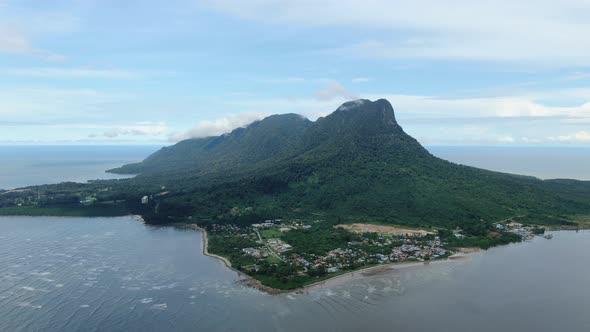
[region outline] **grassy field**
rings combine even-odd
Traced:
[[[383,234],[392,235],[414,234],[423,235],[430,234],[434,234],[433,230],[427,231],[414,228],[402,227],[404,228],[399,227],[380,225],[371,224],[367,223],[355,223],[353,224],[341,224],[334,226],[336,227],[346,229],[353,232],[358,233],[363,233],[367,232]]]
[[[397,222],[393,222],[390,220],[382,220],[371,218],[351,218],[343,220],[342,224],[353,224],[357,223],[362,224],[367,224],[379,226],[386,226],[405,229],[414,230],[418,231],[422,230],[430,232],[434,232],[442,227],[432,227],[434,226],[421,227]]]
[[[278,258],[274,256],[270,256],[266,258],[267,262],[271,264],[277,264],[281,263],[281,260]]]
[[[261,231],[260,232],[261,236],[266,239],[273,238],[280,238],[283,233],[278,230],[274,229],[265,229]]]

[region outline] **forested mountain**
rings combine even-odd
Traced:
[[[590,215],[590,182],[570,180],[542,180],[532,177],[499,173],[456,164],[435,157],[404,131],[396,120],[393,108],[387,100],[356,100],[344,104],[331,114],[314,122],[296,114],[274,115],[220,136],[185,140],[156,152],[140,163],[124,166],[111,172],[140,174],[132,179],[95,181],[88,184],[67,183],[32,187],[0,193],[0,208],[0,213],[63,213],[80,208],[80,201],[92,200],[95,204],[78,213],[99,214],[106,206],[114,213],[122,209],[143,215],[148,222],[155,223],[184,220],[189,216],[204,222],[222,222],[245,223],[280,217],[329,219],[337,221],[371,221],[422,226],[462,227],[475,235],[480,227],[489,231],[492,223],[512,217],[538,224],[569,224],[576,216]],[[143,196],[149,196],[149,204],[141,204]]]
[[[413,138],[405,133],[396,120],[392,106],[385,100],[358,100],[343,104],[335,112],[314,122],[293,114],[272,116],[222,136],[187,140],[156,152],[141,163],[125,166],[113,172],[141,172],[132,182],[139,186],[149,183],[166,186],[172,194],[159,200],[159,214],[181,213],[214,218],[251,219],[292,215],[309,216],[318,214],[338,218],[363,218],[404,224],[472,227],[515,216],[525,217],[539,223],[563,223],[572,215],[590,213],[590,183],[578,181],[543,181],[535,178],[494,172],[455,164],[434,157]]]
[[[170,147],[165,147],[150,156],[140,163],[126,165],[120,168],[109,171],[114,173],[131,174],[177,173],[182,172],[190,176],[229,172],[255,168],[271,159],[284,155],[286,151],[301,143],[303,133],[313,123],[302,116],[294,114],[285,114],[283,115],[272,115],[260,121],[256,121],[245,128],[238,128],[229,133],[220,136],[212,137],[188,139],[180,142]]]

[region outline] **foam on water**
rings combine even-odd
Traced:
[[[585,264],[569,264],[570,260],[563,260],[563,252],[577,262],[584,260],[590,234],[566,234],[557,236],[552,240],[539,239],[525,244],[492,249],[469,260],[397,270],[370,277],[357,276],[329,281],[302,294],[268,295],[239,283],[240,277],[229,269],[201,255],[201,238],[198,233],[167,228],[150,228],[129,218],[0,218],[3,234],[12,239],[24,235],[38,240],[31,241],[0,242],[0,267],[4,267],[0,283],[0,331],[31,330],[36,331],[113,330],[171,330],[169,322],[173,320],[175,329],[184,330],[312,331],[317,330],[355,331],[360,329],[380,331],[421,331],[438,329],[441,321],[453,331],[468,332],[475,325],[485,332],[511,329],[494,318],[517,312],[539,332],[553,331],[560,328],[537,313],[546,310],[539,306],[550,306],[552,312],[570,316],[562,330],[578,331],[590,321],[584,321],[584,302],[574,306],[563,304],[590,297],[590,291],[585,287],[589,273]],[[70,235],[77,252],[64,250],[63,239]],[[545,285],[565,280],[558,294]],[[507,299],[517,300],[518,307],[511,306]],[[480,307],[478,315],[466,308]],[[546,263],[558,268],[547,271]],[[520,330],[531,328],[526,325],[516,327]],[[106,235],[105,229],[113,231],[114,235]],[[80,238],[85,234],[92,234],[87,238]],[[474,305],[462,305],[467,301]]]
[[[156,304],[152,305],[152,309],[163,310],[167,309],[168,307],[167,303],[163,303],[159,304]]]

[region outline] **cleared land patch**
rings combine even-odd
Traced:
[[[405,235],[407,234],[423,236],[429,234],[434,234],[434,232],[430,232],[423,230],[402,228],[400,227],[380,225],[367,224],[357,223],[351,224],[339,224],[334,227],[345,229],[357,233],[376,233],[390,235]]]

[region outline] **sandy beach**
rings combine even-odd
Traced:
[[[208,236],[207,231],[203,228],[198,228],[198,230],[200,230],[202,234],[203,244],[202,250],[204,255],[215,258],[220,260],[229,268],[241,274],[243,274],[233,268],[231,263],[227,258],[214,254],[210,253],[208,250]]]
[[[402,269],[438,264],[447,263],[467,259],[467,255],[462,254],[450,256],[449,259],[420,262],[397,262],[373,266],[367,267],[337,275],[331,278],[307,285],[298,290],[309,290],[326,287],[331,287],[353,279],[362,278],[366,278],[388,273],[389,272]]]
[[[210,253],[208,250],[208,234],[205,229],[200,227],[195,224],[190,225],[192,228],[201,232],[203,241],[202,253],[206,256],[214,258],[219,260],[223,262],[225,266],[238,274],[240,278],[240,282],[245,285],[256,289],[268,294],[274,295],[283,293],[287,293],[292,292],[297,290],[283,290],[277,289],[264,285],[258,280],[234,268],[231,263],[227,258],[214,254]]]
[[[200,227],[195,224],[191,224],[191,228],[195,230],[200,231],[202,238],[203,243],[202,250],[203,255],[217,259],[223,262],[225,266],[238,274],[242,280],[242,281],[246,280],[248,281],[253,278],[234,268],[231,263],[227,258],[214,254],[210,253],[208,250],[208,235],[205,229]]]
[[[416,267],[433,264],[445,263],[465,259],[469,253],[452,255],[448,259],[422,262],[397,262],[367,267],[333,276],[327,279],[321,280],[299,288],[285,290],[277,289],[264,285],[258,280],[234,268],[231,263],[227,258],[217,255],[209,253],[208,248],[208,236],[206,230],[192,223],[192,228],[201,232],[203,241],[203,247],[202,251],[204,255],[221,260],[228,268],[236,272],[242,278],[241,282],[245,285],[259,290],[265,293],[273,295],[292,293],[304,293],[309,290],[317,288],[328,287],[333,286],[344,281],[360,277],[370,277],[396,270],[406,268]]]

